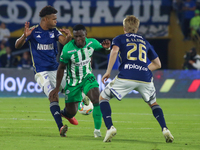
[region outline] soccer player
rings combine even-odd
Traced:
[[[94,108],[93,109],[93,116],[95,128],[94,133],[94,137],[101,137],[100,129],[102,122],[102,116],[99,104],[99,94],[100,94],[98,86],[99,86],[93,73],[92,74],[91,62],[91,57],[94,51],[99,51],[107,53],[111,52],[109,50],[111,43],[109,40],[104,40],[101,44],[96,40],[92,38],[87,38],[87,33],[84,25],[79,24],[73,27],[73,31],[74,39],[72,40],[64,46],[60,58],[60,63],[57,71],[56,84],[56,88],[50,93],[50,97],[57,97],[65,69],[67,70],[67,81],[65,89],[65,103],[66,103],[64,111],[62,112],[64,116],[68,116],[72,117],[76,115],[78,109],[78,105],[82,98],[82,91],[87,95],[93,104]]]
[[[25,27],[24,34],[20,38],[16,40],[15,47],[19,49],[28,41],[29,43],[30,51],[32,59],[35,76],[36,81],[42,89],[48,98],[50,93],[55,87],[56,81],[56,74],[59,63],[57,62],[56,57],[58,53],[57,44],[58,40],[63,46],[70,41],[72,36],[70,30],[66,29],[60,29],[68,36],[66,37],[56,28],[57,18],[56,14],[57,10],[51,6],[46,6],[40,11],[39,15],[41,18],[40,24],[29,28],[30,23],[28,22],[25,23]],[[67,127],[63,125],[60,112],[60,107],[58,101],[58,97],[49,97],[50,103],[50,110],[58,127],[61,136],[65,136],[64,134]],[[63,79],[61,85],[58,89],[62,92],[64,92],[64,88],[67,82]],[[78,121],[73,117],[69,118],[68,119],[70,123],[77,125]]]
[[[143,99],[151,108],[154,116],[160,124],[162,131],[167,143],[172,142],[174,138],[168,129],[166,125],[162,109],[161,108],[156,101],[156,93],[155,88],[153,82],[152,71],[161,68],[161,64],[160,60],[158,56],[153,48],[145,38],[137,34],[138,29],[140,21],[135,16],[131,15],[126,17],[123,21],[124,34],[118,36],[113,39],[111,47],[112,48],[108,65],[106,72],[101,79],[103,83],[110,77],[111,71],[118,54],[119,53],[121,60],[121,64],[118,69],[119,69],[119,73],[112,82],[111,81],[101,93],[99,98],[100,102],[100,107],[107,130],[106,135],[103,142],[111,142],[112,138],[116,135],[117,131],[113,124],[111,116],[111,108],[109,102],[109,100],[115,96],[118,100],[122,100],[123,97],[133,90],[137,90],[141,94]],[[148,58],[151,62],[148,66]]]

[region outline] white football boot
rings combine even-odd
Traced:
[[[94,137],[96,138],[101,137],[101,133],[100,130],[95,129],[94,132]]]
[[[167,128],[163,128],[163,131],[162,132],[165,138],[167,143],[172,143],[174,139],[174,138],[171,133]]]
[[[112,127],[108,130],[107,129],[106,135],[103,141],[104,142],[111,142],[112,138],[117,134],[117,131],[115,127],[114,126],[110,126]]]

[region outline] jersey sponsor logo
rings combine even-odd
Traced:
[[[51,44],[42,44],[38,43],[37,48],[37,50],[53,50],[54,48],[54,44],[53,43]]]
[[[134,64],[125,64],[124,67],[124,69],[130,69],[128,70],[132,69],[136,69],[140,71],[148,71],[148,68],[138,65]]]
[[[68,53],[76,52],[77,50],[75,48],[74,50],[68,51]]]
[[[144,39],[143,38],[143,37],[135,34],[126,34],[127,37],[134,37],[135,38],[136,37]]]
[[[80,66],[78,67],[83,66],[84,66],[88,64],[89,62],[90,64],[90,59],[82,61],[74,64],[76,65],[74,66]]]

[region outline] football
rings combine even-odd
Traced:
[[[88,115],[92,113],[93,111],[93,105],[91,101],[89,101],[89,105],[87,106],[83,104],[85,103],[81,102],[80,105],[79,110],[78,110],[81,114],[86,115]]]

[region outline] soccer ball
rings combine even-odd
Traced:
[[[81,114],[85,115],[89,115],[90,114],[93,112],[93,105],[91,101],[89,101],[89,105],[88,106],[84,105],[83,100],[80,104],[79,110],[78,110]]]

